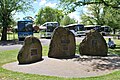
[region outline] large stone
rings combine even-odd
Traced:
[[[107,56],[108,50],[107,44],[105,40],[101,34],[97,31],[93,30],[91,30],[82,41],[80,44],[79,50],[81,55],[85,55],[96,56]]]
[[[36,62],[42,60],[42,46],[40,41],[38,41],[40,40],[35,37],[29,36],[31,37],[26,37],[24,41],[24,43],[21,49],[20,49],[17,59],[18,57],[19,64],[27,64]]]
[[[51,40],[49,48],[48,57],[57,58],[63,58],[61,59],[66,58],[71,58],[75,56],[75,51],[76,47],[75,38],[74,34],[70,31],[65,29],[66,28],[60,27],[59,27],[55,29],[52,37]]]

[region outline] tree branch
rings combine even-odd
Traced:
[[[94,4],[104,4],[105,6],[109,6],[116,9],[120,9],[120,6],[118,6],[112,5],[103,0],[99,0],[101,1],[93,1],[95,2],[89,1],[90,2],[84,1],[80,1],[73,3],[77,6],[85,5]]]
[[[113,8],[120,9],[120,7],[118,6],[112,5],[108,3],[103,0],[101,0],[102,2],[105,6],[109,6]]]

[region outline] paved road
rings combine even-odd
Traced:
[[[7,50],[20,49],[22,47],[23,43],[24,42],[19,42],[22,44],[15,44],[9,43],[6,45],[0,45],[0,51]],[[49,45],[50,41],[50,39],[40,39],[42,45]]]
[[[15,45],[11,44],[9,45],[0,45],[0,51],[7,50],[20,49],[22,46],[22,44],[13,44]],[[50,43],[50,39],[40,39],[42,46],[47,45],[47,47]],[[79,43],[83,40],[84,36],[80,37],[76,37],[76,42]],[[106,37],[104,38],[112,38],[108,36]]]
[[[14,45],[7,45],[1,46],[0,44],[0,51],[10,50],[19,49],[23,46],[20,44],[16,44]]]

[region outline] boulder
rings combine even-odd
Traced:
[[[55,29],[53,33],[53,36],[52,36],[49,48],[48,57],[55,58],[63,58],[61,59],[66,58],[71,58],[75,56],[76,45],[75,38],[74,34],[70,31],[65,29],[66,28],[60,27],[59,27]]]
[[[26,37],[24,41],[24,43],[21,49],[20,50],[17,58],[19,62],[19,64],[27,64],[36,62],[42,60],[42,47],[41,43],[39,39],[35,37],[29,36],[30,37]]]
[[[80,44],[79,50],[81,55],[85,55],[96,56],[107,56],[108,50],[107,44],[104,38],[103,37],[99,32],[95,30],[91,30],[82,41]]]

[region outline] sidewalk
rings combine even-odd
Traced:
[[[119,57],[114,55],[111,55],[107,57],[100,57],[102,58],[96,57],[84,56],[79,58],[67,59],[59,59],[49,58],[46,56],[43,57],[43,61],[40,61],[35,63],[23,65],[19,65],[18,62],[14,62],[3,65],[2,67],[9,70],[26,73],[33,74],[44,75],[49,76],[53,76],[69,78],[76,78],[91,77],[100,76],[108,74],[119,69],[120,69],[120,64],[118,60],[120,59]],[[116,64],[117,62],[117,66]]]

